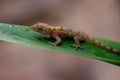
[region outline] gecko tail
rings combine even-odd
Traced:
[[[91,43],[94,44],[94,45],[104,49],[115,53],[118,55],[120,55],[120,51],[117,50],[111,47],[100,42],[91,37],[88,37],[86,40],[86,41]]]

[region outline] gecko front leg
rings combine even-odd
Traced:
[[[57,46],[62,40],[61,39],[58,35],[52,35],[50,36],[56,40],[55,42],[49,42],[49,44],[53,46]]]
[[[75,43],[70,46],[77,48],[75,49],[82,48],[84,48],[80,46],[80,41],[84,41],[82,39],[81,40],[79,36],[74,36],[74,39]]]

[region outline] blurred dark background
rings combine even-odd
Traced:
[[[112,40],[119,41],[120,41],[120,35],[119,37],[120,31],[120,5],[119,7],[120,1],[118,0],[0,0],[0,22],[7,23],[17,24],[22,25],[31,25],[39,21],[48,23],[52,25],[66,26],[76,30],[82,30],[91,35],[96,37],[100,37]],[[82,57],[49,51],[47,51],[35,48],[28,47],[21,45],[4,42],[0,41],[0,80],[102,80],[119,80],[120,68],[116,66],[99,61]]]

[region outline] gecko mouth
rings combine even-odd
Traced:
[[[31,25],[30,28],[35,31],[37,30],[36,27],[37,26]]]

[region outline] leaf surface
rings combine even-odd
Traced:
[[[83,49],[75,50],[74,48],[69,45],[74,43],[74,40],[72,39],[67,39],[69,38],[63,39],[63,40],[61,44],[59,46],[55,47],[48,44],[48,42],[54,42],[54,39],[52,39],[47,35],[42,35],[39,33],[33,31],[27,26],[16,25],[12,24],[8,24],[0,23],[0,39],[1,41],[5,41],[15,43],[24,45],[38,48],[60,52],[76,55],[81,56],[87,57],[99,60],[113,64],[120,66],[120,55],[116,55],[116,54],[100,48],[95,46],[91,44],[86,42],[80,44],[85,48]],[[120,50],[120,42],[116,42],[103,39],[98,39],[97,37],[97,40],[116,49],[119,50]]]

